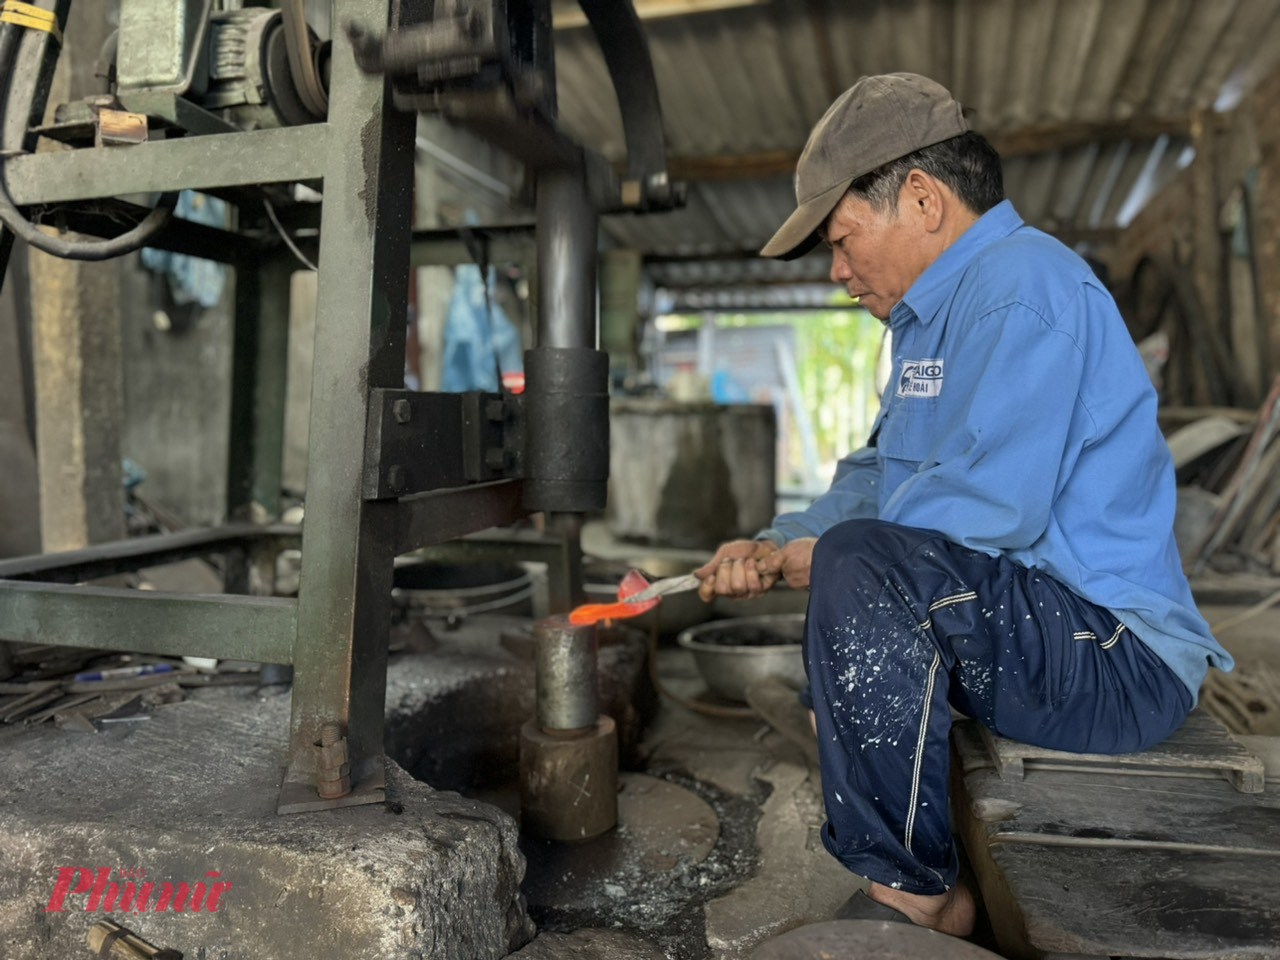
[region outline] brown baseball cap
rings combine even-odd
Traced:
[[[970,127],[961,106],[942,85],[912,72],[863,77],[836,100],[814,127],[798,162],[795,179],[797,208],[760,252],[762,256],[791,260],[809,252],[820,239],[817,232],[855,180],[893,160],[968,131]]]

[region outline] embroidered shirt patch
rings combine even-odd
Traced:
[[[943,359],[904,360],[895,395],[899,397],[913,397],[924,398],[940,396],[943,383]]]

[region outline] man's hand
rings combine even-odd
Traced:
[[[774,582],[780,577],[792,588],[802,590],[809,589],[812,557],[817,538],[801,538],[789,542],[782,548],[768,554],[757,561],[757,567],[762,577],[771,577]]]
[[[767,540],[738,540],[723,544],[709,562],[693,572],[702,580],[698,595],[706,603],[718,596],[737,598],[751,598],[758,597],[772,587],[779,577],[778,573],[762,573],[759,565],[762,560],[780,552],[777,545]]]

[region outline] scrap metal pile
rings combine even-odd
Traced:
[[[1219,638],[1280,606],[1280,380],[1278,376],[1256,414],[1225,408],[1192,419],[1167,435],[1180,483],[1176,531],[1185,568],[1200,604],[1227,604],[1240,607],[1232,614],[1211,620],[1211,627]],[[1211,671],[1201,692],[1201,703],[1237,734],[1280,735],[1280,673],[1262,659],[1237,657],[1237,668],[1230,673]],[[1166,418],[1177,410],[1164,411]]]
[[[0,680],[0,724],[37,724],[51,721],[65,730],[95,734],[114,726],[148,721],[155,706],[185,700],[188,689],[220,685],[259,685],[258,665],[208,662],[193,664],[183,659],[54,646],[14,644],[8,654],[8,675]]]
[[[1169,434],[1169,443],[1177,466],[1180,487],[1179,540],[1184,565],[1193,581],[1209,572],[1224,574],[1251,574],[1263,577],[1280,576],[1280,377],[1276,379],[1255,417],[1231,416],[1225,411],[1200,418]]]

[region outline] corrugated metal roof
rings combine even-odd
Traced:
[[[688,209],[665,216],[607,218],[605,229],[615,242],[654,254],[689,257],[756,250],[786,217],[794,203],[789,169],[814,123],[836,95],[863,75],[900,70],[924,73],[947,85],[974,112],[974,124],[1000,147],[1006,159],[1006,191],[1026,220],[1072,239],[1122,227],[1185,160],[1192,111],[1234,106],[1261,76],[1280,65],[1280,3],[1270,0],[775,0],[766,4],[646,22],[673,166],[697,170],[701,160],[736,158],[767,175],[748,179],[718,177],[691,180]],[[624,155],[621,121],[606,68],[589,29],[559,30],[556,53],[561,120],[574,136],[613,159]]]

